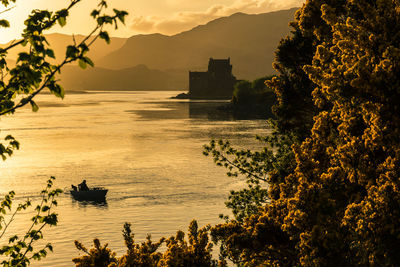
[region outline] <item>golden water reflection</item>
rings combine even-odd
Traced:
[[[19,200],[30,196],[34,201],[50,175],[57,176],[56,187],[69,189],[71,184],[77,184],[86,178],[89,186],[103,186],[109,189],[105,205],[77,202],[67,194],[60,195],[58,211],[60,222],[58,227],[46,230],[45,237],[54,244],[55,251],[44,261],[32,266],[72,266],[71,259],[79,254],[72,243],[77,239],[89,245],[95,236],[109,243],[111,248],[122,254],[125,250],[121,233],[123,222],[131,222],[138,241],[143,240],[149,232],[155,238],[174,234],[178,228],[185,231],[191,219],[196,218],[201,225],[219,223],[219,213],[228,213],[224,205],[229,190],[243,187],[245,182],[241,178],[234,179],[226,177],[224,170],[215,166],[212,159],[202,156],[202,146],[212,139],[229,139],[238,146],[251,147],[259,146],[254,139],[255,134],[265,135],[270,132],[264,120],[248,121],[238,121],[231,118],[210,118],[217,103],[194,102],[169,99],[178,92],[115,92],[109,93],[69,94],[63,102],[50,95],[42,95],[38,102],[41,108],[38,113],[33,113],[28,109],[21,110],[11,117],[2,118],[0,122],[1,136],[11,134],[21,142],[21,150],[8,160],[0,164],[0,195],[15,189]],[[10,232],[23,232],[26,227],[25,223],[30,214],[22,214],[13,224]]]

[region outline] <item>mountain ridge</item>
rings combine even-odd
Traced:
[[[183,90],[186,85],[178,82],[184,77],[181,77],[172,71],[162,71],[148,68],[146,65],[141,64],[139,65],[123,69],[113,70],[99,67],[89,68],[83,70],[76,66],[66,66],[61,73],[61,84],[66,90],[79,91],[146,91],[179,90]]]
[[[281,40],[290,32],[288,24],[293,19],[296,8],[286,10],[257,14],[248,14],[239,12],[226,17],[217,18],[203,25],[199,25],[189,30],[170,36],[159,33],[134,35],[128,38],[111,37],[111,46],[107,46],[103,40],[97,40],[89,55],[95,63],[95,68],[81,70],[76,66],[69,66],[62,71],[60,78],[63,86],[68,90],[188,90],[188,71],[206,71],[209,58],[230,58],[233,66],[233,74],[239,79],[251,80],[275,73],[272,66],[275,56],[275,50]],[[73,42],[72,36],[56,33],[46,35],[56,54],[58,60],[63,58],[65,53],[65,46]],[[12,50],[9,54],[9,62],[16,58],[19,50]],[[82,35],[73,36],[77,42],[85,37]]]
[[[56,59],[51,61],[58,61],[62,60],[65,56],[66,50],[66,46],[74,44],[74,38],[77,44],[87,36],[81,35],[70,35],[58,33],[51,33],[44,35],[50,44],[55,53]],[[88,52],[88,56],[92,58],[93,61],[96,61],[105,56],[109,53],[120,48],[126,42],[127,38],[111,37],[111,42],[109,46],[105,41],[100,39],[96,40]],[[28,51],[28,46],[24,47],[17,47],[8,51],[8,58],[15,61],[17,58],[19,53],[24,51]],[[16,41],[11,41],[4,44],[0,44],[0,48],[6,47]]]
[[[274,52],[280,40],[290,32],[289,23],[294,18],[295,9],[284,10],[267,13],[255,14],[236,13],[230,16],[218,18],[203,25],[199,25],[189,30],[171,36],[159,34],[143,35],[137,35],[130,37],[122,47],[107,55],[98,61],[98,66],[114,69],[120,69],[141,64],[145,64],[151,68],[163,70],[171,68],[186,70],[206,66],[209,58],[226,58],[230,57],[233,63],[234,73],[241,79],[252,79],[276,72],[272,69],[272,63],[274,59]]]

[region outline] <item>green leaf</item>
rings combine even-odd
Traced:
[[[62,98],[64,98],[65,92],[64,93],[64,88],[60,87],[62,86],[58,84],[53,81],[54,82],[50,82],[47,86],[48,89],[49,87],[50,92],[54,94],[56,96]]]
[[[85,69],[87,68],[87,65],[84,59],[79,59],[79,64],[80,68]]]
[[[67,47],[66,53],[66,57],[69,58],[75,58],[79,52],[78,48],[72,45],[71,45]]]
[[[108,33],[104,31],[102,31],[101,33],[100,31],[99,37],[107,42],[107,44],[110,44],[110,38]]]
[[[106,1],[104,0],[102,0],[99,4],[98,6],[100,7],[104,7],[107,8],[108,6]]]
[[[55,96],[60,97],[62,99],[64,99],[65,95],[65,91],[63,87],[61,85],[57,84],[55,86],[55,90],[51,91],[53,92]]]
[[[39,106],[32,100],[30,100],[29,103],[31,104],[32,110],[33,112],[37,112],[39,110]]]
[[[0,21],[0,27],[2,27],[6,28],[10,27],[10,25],[9,21],[2,19]]]
[[[15,140],[13,136],[9,135],[8,134],[5,138],[6,141]]]
[[[53,246],[49,243],[45,246],[52,252],[53,252]]]
[[[91,16],[94,18],[96,18],[99,14],[100,12],[98,10],[94,10],[91,12]]]
[[[129,13],[125,11],[121,11],[119,10],[115,9],[113,10],[116,15],[117,18],[124,24],[125,24],[125,18],[128,14]]]
[[[59,17],[58,20],[57,20],[60,26],[63,27],[66,25],[66,17]]]
[[[77,48],[79,49],[81,55],[87,54],[86,53],[89,51],[89,47],[84,43],[80,44]]]
[[[42,208],[42,212],[45,212],[51,209],[50,208],[49,206],[43,206]]]
[[[94,67],[94,64],[92,60],[88,57],[84,57],[83,60],[92,67]]]
[[[29,61],[31,57],[30,54],[29,54],[25,52],[22,52],[18,54],[18,57],[17,62],[22,61]]]
[[[63,9],[58,11],[57,14],[61,17],[66,17],[70,14],[69,13],[68,9],[64,9],[66,8]]]
[[[46,55],[52,58],[55,58],[55,55],[53,50],[51,49],[47,49],[46,51]]]

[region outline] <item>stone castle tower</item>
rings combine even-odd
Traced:
[[[231,99],[233,91],[236,80],[232,73],[232,66],[230,63],[230,58],[226,59],[216,59],[210,58],[207,72],[189,72],[189,99]]]

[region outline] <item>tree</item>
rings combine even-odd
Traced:
[[[260,117],[261,118],[272,117],[271,111],[271,107],[276,104],[276,98],[274,93],[272,89],[266,85],[266,81],[271,79],[275,76],[269,76],[261,78],[255,80],[251,83],[248,81],[241,81],[236,84],[234,88],[231,104],[233,111],[235,117],[242,118],[256,118]]]
[[[131,226],[128,222],[124,226],[123,234],[127,250],[126,254],[118,258],[114,252],[107,248],[107,244],[102,247],[99,240],[95,238],[93,248],[89,250],[83,246],[79,241],[74,241],[78,250],[82,251],[87,255],[73,259],[77,267],[85,267],[90,266],[103,267],[121,267],[136,266],[140,267],[157,266],[197,266],[201,267],[218,266],[226,266],[225,260],[217,261],[212,259],[212,244],[209,240],[208,234],[210,226],[199,229],[196,221],[194,219],[190,224],[188,231],[188,242],[186,241],[184,232],[178,231],[176,235],[167,239],[162,238],[154,244],[151,240],[151,236],[147,237],[146,241],[140,244],[136,244],[134,240],[134,236],[131,230]],[[163,243],[167,247],[166,251],[162,253],[158,251]]]
[[[87,65],[94,66],[94,63],[86,55],[91,45],[99,38],[103,39],[108,43],[111,41],[105,27],[107,25],[113,25],[118,26],[118,22],[124,23],[127,12],[114,9],[114,15],[112,16],[103,13],[107,6],[107,2],[103,0],[99,2],[98,8],[92,11],[91,15],[97,23],[92,32],[78,44],[74,42],[66,48],[65,58],[58,64],[54,64],[50,63],[49,59],[55,58],[55,54],[47,42],[45,32],[55,26],[57,23],[62,26],[66,26],[66,20],[70,10],[83,0],[72,0],[67,8],[54,12],[50,12],[46,10],[33,10],[31,14],[25,22],[26,27],[22,34],[22,39],[14,42],[7,47],[0,49],[0,68],[1,72],[0,83],[0,116],[12,114],[18,109],[30,103],[33,111],[37,111],[39,107],[34,101],[34,97],[42,91],[47,89],[57,97],[63,98],[65,93],[63,88],[59,84],[56,79],[56,74],[60,72],[63,66],[73,62],[78,61],[80,67],[84,69]],[[12,154],[14,149],[18,149],[19,145],[12,136],[7,136],[5,139],[7,145],[0,145],[0,154],[4,159]],[[9,50],[14,49],[19,46],[28,46],[29,53],[25,52],[19,53],[15,66],[10,67],[7,61],[7,54]],[[0,20],[0,27],[10,27],[8,20]],[[8,7],[11,2],[16,2],[16,0],[5,0],[1,2],[4,7]]]
[[[57,206],[56,196],[63,192],[59,189],[52,190],[53,182],[55,178],[51,177],[47,182],[47,186],[40,194],[41,199],[40,203],[35,208],[35,213],[32,219],[32,223],[24,236],[13,235],[8,238],[8,245],[3,245],[0,249],[0,255],[7,257],[0,263],[4,266],[26,266],[30,264],[31,260],[39,260],[47,255],[48,251],[53,251],[53,247],[50,243],[46,244],[43,248],[34,250],[33,244],[43,238],[43,229],[47,226],[56,226],[58,222],[58,217],[56,213],[52,211],[52,207]],[[12,209],[12,205],[15,194],[13,191],[6,195],[1,203],[0,210],[0,240],[4,240],[6,236],[7,230],[13,221],[18,212],[25,210],[32,206],[32,202],[29,199],[23,203],[19,204],[15,210]],[[13,212],[7,217],[5,216],[8,212]]]
[[[250,82],[248,81],[241,81],[236,84],[234,90],[232,100],[233,103],[241,103],[239,102],[248,103],[250,100],[251,102],[252,87]]]
[[[126,12],[113,9],[113,15],[106,15],[107,2],[103,0],[99,1],[98,7],[90,14],[97,23],[88,36],[78,43],[73,40],[73,44],[67,46],[65,56],[58,64],[51,63],[50,59],[55,59],[55,54],[47,42],[45,32],[57,24],[62,26],[66,25],[68,15],[71,9],[83,0],[71,0],[69,5],[65,8],[55,12],[44,10],[33,10],[25,22],[25,27],[20,40],[12,42],[8,47],[0,48],[0,116],[10,115],[23,106],[30,104],[34,112],[40,109],[34,100],[35,96],[47,89],[58,98],[64,98],[64,90],[58,83],[56,76],[66,64],[77,61],[82,69],[95,64],[86,55],[91,45],[99,38],[104,39],[107,43],[111,40],[104,26],[111,25],[117,27],[119,22],[124,23]],[[27,266],[31,260],[39,260],[46,255],[48,250],[52,250],[50,243],[36,252],[33,248],[34,242],[43,238],[43,228],[48,225],[53,226],[57,224],[57,214],[51,210],[57,204],[55,197],[61,192],[59,189],[51,190],[54,176],[48,181],[46,189],[41,192],[41,203],[35,207],[36,214],[32,219],[33,223],[26,233],[24,237],[12,236],[8,239],[8,245],[3,246],[0,250],[0,255],[8,257],[1,263],[5,266]],[[0,239],[6,238],[6,231],[17,213],[30,207],[32,203],[29,199],[12,211],[12,204],[15,193],[13,191],[6,195],[1,203],[0,230]],[[12,155],[14,150],[19,149],[19,142],[9,134],[0,145],[0,155],[4,161]],[[19,46],[23,46],[29,48],[24,52],[19,53],[15,66],[11,66],[7,60],[7,53]],[[2,0],[0,6],[5,8],[0,14],[8,11],[8,7],[17,0]],[[0,27],[10,27],[8,20],[0,19]],[[10,211],[9,220],[5,214]]]
[[[255,80],[251,83],[248,81],[241,81],[236,84],[234,90],[232,100],[233,104],[242,105],[259,104],[263,105],[271,104],[275,102],[273,98],[273,91],[267,86],[265,82],[273,78],[275,76],[267,76],[269,77],[260,78]]]
[[[396,266],[400,264],[400,257],[397,252],[400,247],[400,193],[399,189],[400,165],[400,118],[399,113],[400,63],[400,5],[399,1],[383,0],[330,1],[310,0],[296,13],[293,35],[282,42],[277,54],[277,67],[281,74],[272,82],[280,102],[276,108],[278,135],[289,133],[294,136],[292,146],[293,163],[286,173],[279,174],[280,158],[274,159],[272,164],[278,164],[266,173],[269,186],[269,201],[257,210],[244,218],[234,218],[212,229],[214,240],[220,242],[223,255],[242,265],[252,266],[261,265],[350,266],[361,265]],[[222,148],[211,150],[217,162],[226,162],[228,167],[238,167],[241,173],[257,173],[259,165],[253,162],[254,154],[238,155],[236,162],[230,163],[223,158],[231,150],[224,148],[222,142]],[[270,155],[266,153],[258,162],[267,167]]]

